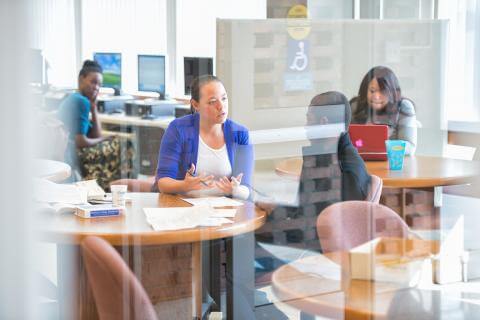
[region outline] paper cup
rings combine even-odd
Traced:
[[[115,206],[125,206],[126,201],[127,185],[111,185],[110,187],[112,195],[112,204]]]
[[[389,165],[389,170],[402,170],[403,168],[404,159],[406,148],[406,141],[400,140],[386,140],[385,142],[386,146],[387,154]]]

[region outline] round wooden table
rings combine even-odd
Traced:
[[[468,161],[438,157],[416,156],[407,156],[405,159],[403,170],[396,171],[388,170],[388,161],[366,161],[365,163],[369,173],[379,176],[383,181],[383,187],[414,188],[422,188],[465,184],[470,182],[480,175],[480,163],[475,161]],[[275,170],[278,175],[293,178],[299,178],[302,168],[303,161],[301,157],[287,159],[279,162],[276,166]]]
[[[238,208],[233,223],[214,227],[202,227],[172,231],[154,231],[151,226],[147,223],[143,208],[167,207],[187,207],[192,205],[182,200],[179,196],[155,193],[129,193],[128,196],[132,198],[132,202],[127,204],[125,215],[114,217],[87,219],[81,218],[73,214],[57,214],[50,212],[40,212],[36,223],[36,230],[41,241],[57,243],[57,248],[59,296],[63,300],[60,304],[63,316],[68,314],[68,318],[91,319],[97,319],[96,309],[91,296],[87,289],[88,285],[82,263],[79,245],[86,236],[97,236],[103,238],[113,245],[119,247],[146,246],[155,246],[173,244],[192,244],[192,274],[194,289],[194,313],[197,317],[201,314],[202,290],[202,272],[201,268],[202,242],[217,239],[230,238],[251,232],[262,226],[265,221],[266,213],[248,202]],[[253,249],[252,251],[252,270],[253,268]],[[79,292],[75,292],[75,288],[80,288]]]
[[[360,280],[351,279],[349,275],[350,262],[348,252],[335,252],[301,259],[277,269],[272,276],[272,285],[274,294],[280,303],[285,303],[299,310],[304,314],[320,316],[335,319],[428,319],[449,318],[448,315],[461,315],[461,319],[476,318],[480,312],[480,305],[475,302],[469,302],[468,299],[477,300],[474,283],[470,294],[468,290],[462,290],[461,296],[447,287],[438,285],[425,285],[409,288],[397,283]],[[318,274],[312,271],[306,272],[297,266],[303,265],[318,266]],[[339,278],[332,277],[332,262],[337,264],[339,271]]]
[[[72,214],[53,214],[46,212],[38,222],[38,228],[41,240],[61,244],[79,244],[87,236],[97,236],[103,238],[113,245],[155,245],[189,243],[231,237],[256,230],[265,223],[265,212],[255,207],[253,203],[246,203],[238,208],[233,224],[226,224],[216,227],[206,227],[169,231],[155,231],[147,222],[142,208],[183,207],[190,207],[190,204],[182,200],[179,196],[155,193],[129,193],[128,197],[132,199],[132,203],[127,203],[125,215],[115,217],[84,219]]]
[[[35,173],[36,177],[46,179],[53,182],[60,182],[70,177],[71,173],[71,167],[67,164],[59,161],[44,159],[33,159],[33,172]]]

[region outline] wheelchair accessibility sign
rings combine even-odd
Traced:
[[[306,40],[296,40],[288,39],[288,53],[287,57],[288,65],[289,70],[294,71],[306,71],[309,65],[309,54],[308,56],[309,48],[309,42]]]
[[[292,39],[288,39],[287,54],[287,67],[284,76],[284,91],[307,91],[313,89],[312,78],[310,71],[309,73],[310,68],[309,53],[309,41],[306,39],[298,40]]]

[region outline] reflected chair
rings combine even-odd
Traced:
[[[100,320],[152,320],[157,319],[156,313],[148,296],[141,284],[123,260],[119,254],[111,245],[101,238],[89,236],[81,244],[82,253],[87,273],[88,282],[92,289]]]
[[[407,238],[410,232],[407,225],[396,212],[385,206],[367,201],[346,201],[333,204],[324,209],[317,218],[317,232],[322,250],[325,253],[335,251],[343,251],[348,250],[377,237],[386,237]]]
[[[146,179],[142,180],[138,179],[121,179],[113,181],[110,185],[127,185],[127,188],[128,192],[152,192],[152,187],[154,183],[156,177],[152,176]]]
[[[371,184],[369,192],[365,200],[374,203],[379,204],[383,186],[383,182],[381,178],[375,175],[371,175]]]

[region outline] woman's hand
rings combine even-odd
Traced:
[[[97,101],[95,100],[90,100],[90,111],[92,114],[92,115],[97,113],[98,112]]]
[[[236,177],[232,176],[230,180],[225,176],[221,178],[217,181],[215,181],[215,184],[217,188],[227,195],[232,195],[234,188],[240,186],[243,175],[243,173],[241,173]]]
[[[207,176],[203,174],[196,176],[194,175],[195,169],[195,165],[192,163],[190,168],[186,173],[185,177],[183,181],[184,185],[184,192],[193,191],[191,190],[209,189],[214,187],[214,183],[213,182],[214,176],[212,175]]]

